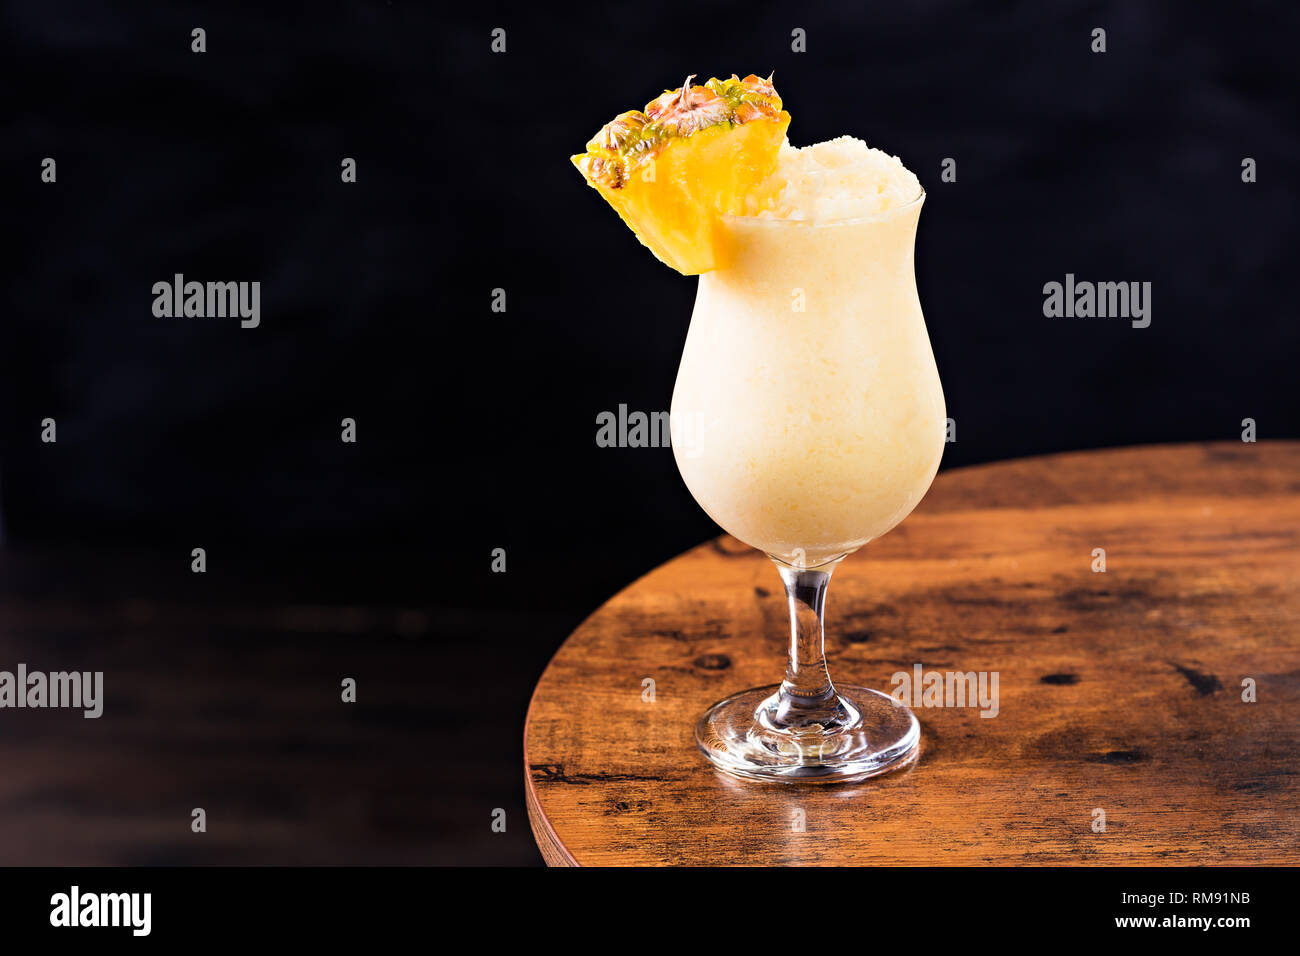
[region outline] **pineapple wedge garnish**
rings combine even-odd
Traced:
[[[751,75],[742,80],[734,75],[728,80],[711,79],[703,86],[692,86],[690,76],[679,90],[667,90],[642,110],[625,112],[606,125],[587,143],[587,152],[571,158],[588,183],[598,190],[639,238],[662,262],[688,276],[713,270],[721,259],[719,216],[752,214],[770,201],[771,178],[790,119],[770,80]]]

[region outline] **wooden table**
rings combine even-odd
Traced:
[[[602,606],[565,642],[537,685],[525,727],[529,817],[543,856],[552,864],[1300,864],[1300,442],[1232,442],[1073,453],[973,467],[942,474],[912,517],[836,569],[829,594],[827,651],[833,678],[887,690],[898,671],[998,671],[1001,710],[990,720],[972,708],[916,709],[924,731],[920,761],[909,769],[848,788],[742,783],[714,771],[694,748],[693,726],[708,704],[734,691],[780,679],[787,615],[778,577],[768,559],[727,536],[700,546],[647,574]],[[1257,702],[1243,702],[1243,680],[1253,680]],[[1105,550],[1105,572],[1093,571],[1097,548]],[[654,701],[642,694],[646,678],[654,680]]]

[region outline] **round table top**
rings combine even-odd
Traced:
[[[998,712],[987,719],[978,707],[913,707],[922,725],[921,756],[913,767],[854,786],[766,785],[734,780],[714,770],[696,750],[692,728],[709,704],[737,690],[780,681],[788,630],[781,580],[767,557],[727,536],[708,542],[650,572],[597,609],[564,643],[537,684],[527,717],[524,747],[530,822],[545,859],[553,865],[727,864],[1300,864],[1300,442],[1228,442],[1070,453],[943,472],[917,510],[894,531],[845,560],[833,575],[827,606],[827,655],[833,679],[889,691],[898,672],[998,672]]]

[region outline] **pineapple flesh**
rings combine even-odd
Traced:
[[[715,268],[723,257],[717,220],[723,215],[752,215],[770,202],[778,153],[790,121],[770,80],[751,75],[742,80],[734,75],[728,80],[711,79],[703,86],[692,86],[690,76],[679,90],[667,90],[642,110],[625,112],[606,125],[587,143],[587,151],[571,158],[588,183],[597,189],[638,237],[661,261],[685,275],[696,275]]]

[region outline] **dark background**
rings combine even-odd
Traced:
[[[644,250],[568,163],[598,126],[686,77],[775,72],[797,146],[848,133],[899,155],[928,189],[916,254],[919,288],[958,441],[946,449],[944,468],[1059,450],[1240,436],[1242,418],[1257,419],[1260,439],[1297,437],[1295,254],[1297,244],[1296,7],[1241,3],[627,4],[550,9],[536,4],[155,5],[154,10],[29,2],[4,5],[3,32],[13,78],[2,142],[7,230],[5,316],[0,329],[0,666],[104,668],[110,697],[101,721],[7,712],[9,780],[0,789],[0,862],[535,862],[523,812],[520,734],[529,691],[549,656],[584,615],[637,575],[718,531],[684,490],[669,449],[598,449],[594,419],[603,409],[667,409],[696,286]],[[151,286],[178,271],[195,280],[262,281],[262,326],[245,331],[235,319],[154,318]],[[1042,317],[1042,285],[1070,273],[1091,280],[1152,282],[1152,324]],[[206,806],[224,829],[190,835],[191,806]],[[338,704],[340,676],[358,678],[358,704]],[[190,574],[191,548],[207,548],[209,574]],[[58,160],[58,184],[40,183],[42,157]],[[341,418],[357,419],[358,443],[339,442]],[[57,419],[58,444],[40,443],[42,418]],[[358,183],[340,182],[341,158],[357,159]],[[1108,53],[1090,53],[1091,29],[1106,28]],[[189,52],[193,27],[206,28],[208,53]],[[1259,182],[1241,182],[1242,158],[1256,158]],[[943,158],[957,159],[957,183],[939,181]],[[507,53],[490,52],[492,28],[507,30]],[[490,572],[495,547],[507,549],[507,574]],[[507,834],[488,829],[496,807],[507,810]],[[506,289],[508,312],[491,312],[492,289]],[[807,53],[791,52],[792,29],[807,31]]]

